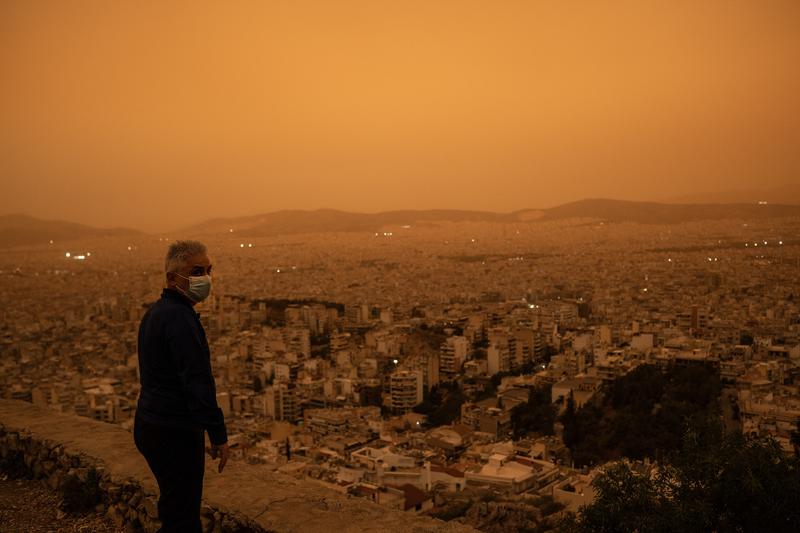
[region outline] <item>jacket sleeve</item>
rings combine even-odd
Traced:
[[[168,321],[165,332],[170,354],[176,366],[188,402],[188,406],[193,418],[208,432],[211,443],[217,445],[227,442],[227,435],[223,414],[217,403],[215,384],[211,369],[210,362],[202,336],[203,334],[194,317],[188,312],[181,312]]]

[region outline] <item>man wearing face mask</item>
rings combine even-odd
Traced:
[[[210,364],[210,353],[205,333],[194,306],[208,297],[211,289],[211,265],[206,248],[201,242],[184,240],[173,243],[168,249],[165,266],[166,286],[159,299],[145,314],[139,327],[138,352],[141,388],[134,425],[134,440],[138,449],[145,458],[158,483],[160,493],[158,510],[162,525],[160,532],[201,532],[200,511],[204,475],[205,431],[209,436],[212,459],[219,458],[218,470],[221,474],[229,456],[226,428],[222,411],[217,405],[215,383]]]

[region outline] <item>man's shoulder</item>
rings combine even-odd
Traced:
[[[173,299],[162,297],[153,304],[149,309],[147,313],[150,319],[157,320],[166,320],[186,318],[193,318],[197,315],[193,309]]]

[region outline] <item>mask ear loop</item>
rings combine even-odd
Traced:
[[[198,304],[201,300],[197,300],[191,296],[188,292],[183,290],[179,286],[175,285],[174,287],[185,296],[190,300]],[[180,274],[176,272],[175,274],[185,279],[189,280],[191,286],[191,277],[187,277]],[[209,278],[209,283],[211,279],[211,274],[207,274],[204,276],[198,276],[201,277],[205,277]]]
[[[191,300],[191,298],[186,291],[181,288],[180,286],[174,284],[173,288],[174,288],[180,292],[185,296]],[[190,281],[191,280],[187,277],[175,272],[175,275],[181,277]]]

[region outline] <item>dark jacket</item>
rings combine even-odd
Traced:
[[[138,353],[141,388],[137,409],[137,416],[153,424],[184,429],[205,429],[212,444],[221,444],[227,442],[227,434],[223,414],[216,401],[216,390],[210,362],[210,353],[204,330],[196,313],[187,299],[173,289],[164,289],[160,298],[145,314],[140,325],[138,337]]]

